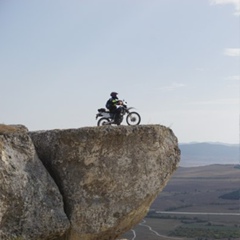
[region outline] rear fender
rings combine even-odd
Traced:
[[[99,116],[100,117],[104,116],[100,113],[97,113],[96,116],[96,120]]]

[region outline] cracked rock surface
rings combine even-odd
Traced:
[[[171,129],[160,125],[142,125],[138,126],[120,126],[84,127],[86,128],[28,132],[36,148],[37,154],[52,177],[58,186],[63,198],[65,212],[70,222],[70,227],[63,237],[64,240],[113,240],[127,231],[142,220],[146,214],[151,204],[167,183],[173,173],[176,169],[180,159],[180,151],[178,147],[177,139]]]

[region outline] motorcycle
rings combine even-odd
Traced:
[[[128,125],[139,125],[141,121],[141,119],[140,115],[136,112],[130,112],[131,109],[135,109],[132,107],[127,108],[127,102],[123,100],[122,101],[120,100],[117,105],[117,107],[119,111],[119,116],[116,120],[115,118],[115,114],[111,113],[107,110],[104,108],[102,108],[98,109],[98,113],[96,115],[96,119],[100,118],[97,123],[97,126],[107,125],[111,125],[113,124],[120,125],[122,122],[125,114],[126,116],[126,121]]]

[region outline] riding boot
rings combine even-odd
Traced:
[[[118,114],[117,112],[114,117],[114,122],[117,123],[118,123],[120,116],[119,112]]]

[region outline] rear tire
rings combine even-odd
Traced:
[[[110,120],[107,118],[100,118],[97,123],[97,126],[109,125]]]
[[[141,121],[141,119],[140,115],[136,112],[131,112],[127,115],[126,120],[127,124],[130,125],[139,125]]]

